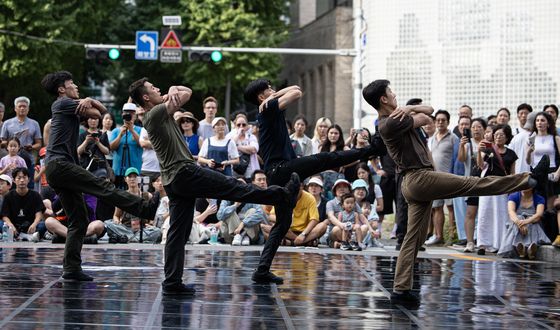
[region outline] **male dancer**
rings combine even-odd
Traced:
[[[255,105],[259,106],[259,112],[257,116],[259,128],[259,148],[264,161],[264,168],[270,183],[280,185],[285,184],[288,180],[291,173],[296,172],[302,180],[312,175],[326,170],[340,167],[351,163],[357,160],[385,154],[385,149],[381,139],[378,134],[374,135],[371,145],[366,148],[335,152],[325,152],[303,157],[297,158],[291,144],[285,121],[284,111],[288,105],[301,98],[302,92],[299,86],[290,86],[277,92],[272,89],[270,81],[265,79],[259,79],[249,83],[245,90],[244,96],[246,101]],[[275,254],[282,240],[291,226],[292,209],[282,215],[277,214],[277,220],[271,231],[263,249],[259,264],[252,277],[253,281],[259,283],[268,283],[273,282],[279,284],[283,283],[283,279],[273,274],[269,271]]]
[[[107,109],[98,101],[90,98],[79,99],[78,87],[74,84],[72,75],[65,70],[45,75],[41,83],[47,92],[58,97],[51,107],[52,112],[51,131],[47,148],[46,165],[46,175],[48,183],[55,191],[59,197],[68,219],[68,227],[63,264],[63,279],[77,281],[93,281],[92,277],[82,272],[80,255],[83,241],[88,225],[88,215],[82,192],[99,198],[132,214],[145,218],[153,218],[157,209],[159,199],[154,199],[146,203],[142,198],[117,189],[113,184],[95,176],[80,166],[77,152],[77,148],[80,120],[84,118],[101,118]]]
[[[200,197],[260,204],[273,204],[281,215],[289,209],[293,208],[296,202],[300,184],[299,178],[296,173],[290,173],[285,187],[271,186],[267,189],[262,189],[250,184],[246,184],[207,168],[198,166],[184,141],[183,135],[173,118],[173,114],[191,98],[191,89],[181,86],[171,86],[167,95],[162,96],[159,89],[149,82],[147,78],[143,78],[131,84],[129,91],[132,100],[145,109],[144,126],[147,130],[154,149],[160,161],[162,177],[162,182],[170,200],[170,223],[165,250],[165,279],[162,284],[164,295],[191,295],[195,293],[193,286],[182,284],[184,260],[184,245],[192,227],[195,198]]]
[[[429,123],[429,115],[434,111],[431,106],[419,105],[399,107],[396,100],[396,94],[390,89],[388,80],[376,80],[363,89],[363,98],[379,112],[379,130],[389,153],[397,165],[397,170],[403,175],[402,192],[408,203],[408,229],[401,248],[396,267],[393,291],[390,302],[414,306],[419,304],[419,297],[411,293],[413,278],[413,268],[419,249],[422,245],[426,236],[431,213],[432,200],[468,196],[497,195],[526,189],[546,183],[549,158],[545,156],[532,172],[500,177],[491,176],[483,178],[459,176],[442,172],[435,172],[428,154],[428,149],[414,129]]]

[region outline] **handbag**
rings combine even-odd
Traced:
[[[240,153],[239,159],[239,163],[234,165],[233,164],[233,169],[237,174],[244,175],[249,165],[250,161],[250,154]]]

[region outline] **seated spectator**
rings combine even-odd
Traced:
[[[264,238],[260,230],[260,223],[267,223],[267,217],[262,206],[257,204],[247,203],[247,204],[236,202],[227,201],[223,200],[220,205],[219,209],[217,213],[217,217],[221,222],[220,233],[226,244],[231,244],[235,246],[243,245],[246,246],[253,244],[264,244]],[[257,175],[264,175],[264,173],[257,173]],[[238,180],[243,181],[240,177]]]
[[[29,175],[26,167],[19,167],[12,170],[13,177],[16,184],[16,189],[8,192],[4,198],[2,209],[2,218],[5,224],[9,226],[14,233],[14,237],[24,241],[39,241],[46,231],[46,228],[43,220],[43,212],[45,208],[40,194],[28,188],[29,179]]]
[[[45,214],[49,213],[45,221],[45,224],[48,231],[53,234],[52,242],[53,244],[60,243],[65,243],[68,229],[68,220],[61,203],[60,199],[56,198],[49,210]],[[92,220],[88,225],[83,243],[86,244],[97,244],[99,238],[103,237],[106,231],[104,223],[99,220]],[[91,213],[92,209],[88,206],[88,213]]]
[[[122,242],[122,237],[126,237],[128,242],[132,242],[136,243],[140,242],[149,243],[155,243],[160,241],[161,237],[161,229],[153,226],[153,219],[141,219],[118,208],[115,208],[115,212],[113,216],[113,220],[104,221],[111,241],[118,240],[116,241]],[[149,200],[152,196],[147,192],[142,192],[139,187],[138,178],[139,172],[136,168],[130,167],[125,172],[125,181],[128,187],[127,192],[140,196],[145,200]]]
[[[217,117],[212,121],[212,125],[215,134],[211,137],[204,140],[200,151],[198,161],[201,165],[205,165],[212,169],[229,176],[233,176],[232,165],[239,163],[239,155],[235,143],[225,137],[227,124],[225,118],[221,117]]]
[[[5,174],[1,174],[3,175],[0,175],[0,211],[2,210],[2,206],[3,204],[4,198],[9,191],[10,191],[12,186],[12,182],[13,182],[11,177]],[[0,231],[1,233],[4,223],[1,216],[0,219]]]
[[[45,160],[46,152],[46,147],[42,147],[39,152],[39,164],[36,165],[35,168],[34,180],[36,184],[39,184],[39,191],[43,199],[47,199],[54,202],[55,193],[54,189],[50,187],[47,181],[45,172],[46,168]]]
[[[362,251],[362,241],[365,233],[368,229],[367,222],[363,215],[355,211],[356,201],[355,197],[350,192],[341,197],[342,207],[342,211],[338,213],[338,221],[342,223],[344,227],[342,230],[342,240],[340,250],[349,250]],[[352,241],[353,234],[354,234],[358,242]]]
[[[510,258],[515,250],[520,258],[528,257],[530,259],[535,259],[539,245],[551,243],[542,228],[540,222],[545,210],[545,198],[535,193],[533,188],[518,192],[514,192],[508,196],[508,212],[510,222],[506,225],[507,229],[497,255]]]
[[[364,179],[356,179],[352,184],[352,192],[356,199],[356,203],[361,206],[364,201],[370,202],[370,209],[371,207],[371,203],[366,196],[369,196],[369,190],[373,186],[368,184]],[[374,195],[374,201],[377,205],[376,209],[371,210],[371,216],[375,217],[379,221],[379,225],[381,224],[380,218],[377,212],[383,210],[383,197],[380,186],[374,183],[373,188],[375,190]],[[378,238],[381,234],[381,228],[379,227],[378,232]]]
[[[27,167],[26,163],[24,159],[18,155],[20,148],[20,143],[18,137],[13,137],[8,140],[7,151],[8,149],[8,154],[0,159],[0,174],[7,174],[8,176],[12,176],[12,170],[19,167]]]
[[[323,195],[323,183],[322,179],[320,175],[315,175],[310,178],[307,183],[307,191],[315,198],[316,204],[318,208],[319,214],[319,222],[322,222],[328,219],[326,212],[326,205],[328,201]]]
[[[220,222],[216,219],[216,214],[218,210],[217,201],[214,199],[199,199],[196,200],[196,208],[194,214],[193,223],[188,241],[194,244],[203,243],[207,243],[210,238],[210,229],[215,226],[219,231]],[[205,208],[202,212],[198,209]]]
[[[158,176],[156,180],[152,184],[154,188],[156,193],[159,193],[160,199],[159,205],[155,217],[154,222],[154,226],[161,229],[162,233],[162,239],[161,243],[165,245],[167,234],[169,227],[169,214],[170,216],[169,207],[169,198],[164,188],[161,180],[161,176]]]
[[[315,199],[311,194],[301,188],[296,205],[293,210],[292,224],[285,237],[285,245],[298,246],[318,246],[320,237],[324,235],[327,229],[327,222],[319,222],[319,214]]]
[[[342,196],[350,193],[351,187],[350,183],[344,179],[338,179],[333,186],[333,192],[335,197],[327,203],[326,208],[329,224],[329,228],[327,231],[329,234],[327,239],[329,247],[338,248],[343,240],[342,232],[346,229],[346,225],[339,220],[338,214],[343,211],[342,204]],[[354,210],[360,214],[362,214],[361,208],[354,202]],[[365,228],[366,232],[367,228]]]
[[[362,210],[364,216],[367,220],[368,228],[368,232],[365,238],[363,243],[365,246],[378,247],[382,248],[385,246],[378,240],[381,236],[380,231],[381,228],[378,214],[373,210],[370,201],[364,200],[359,204]]]

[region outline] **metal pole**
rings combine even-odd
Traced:
[[[353,60],[353,72],[352,76],[353,82],[353,128],[361,128],[362,96],[361,98],[362,82],[362,76],[361,72],[362,60],[362,44],[361,39],[363,19],[362,2],[361,0],[354,0],[354,23],[353,28],[354,44],[354,48],[356,52],[356,55]]]
[[[230,122],[231,100],[231,83],[230,74],[229,76],[228,74],[226,83],[225,102],[225,114],[228,125]]]

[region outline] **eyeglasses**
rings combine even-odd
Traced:
[[[235,126],[240,127],[244,127],[248,125],[245,123],[240,123]]]
[[[193,123],[193,121],[188,119],[183,119],[179,122],[182,123]]]

